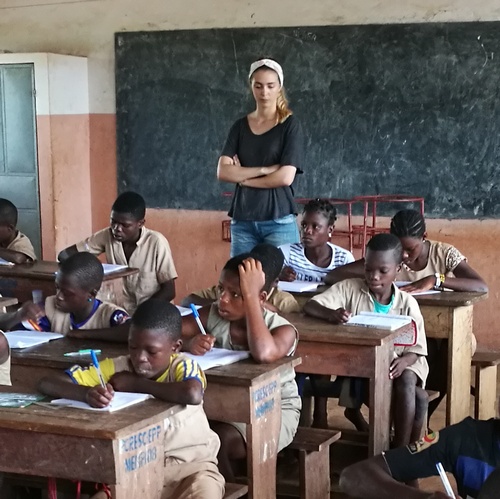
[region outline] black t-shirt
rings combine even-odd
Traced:
[[[452,473],[457,481],[458,491],[461,497],[477,497],[481,487],[491,472],[500,465],[500,419],[491,419],[487,421],[478,421],[471,418],[467,418],[460,423],[446,428],[439,432],[429,434],[418,442],[404,447],[385,452],[384,458],[394,479],[405,482],[438,474],[435,463],[441,462],[445,470]]]
[[[246,116],[240,119],[232,126],[221,155],[232,157],[238,155],[241,165],[247,167],[271,166],[276,164],[285,165],[291,165],[297,168],[297,173],[302,173],[302,166],[304,147],[304,137],[300,122],[292,115],[284,121],[261,135],[255,135],[251,130]],[[259,221],[278,219],[295,212],[295,207],[293,199],[293,188],[289,186],[269,189],[260,189],[236,185],[232,204],[228,214],[236,220]]]

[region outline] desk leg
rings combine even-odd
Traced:
[[[110,486],[113,499],[130,499],[135,498],[160,499],[162,494],[164,479],[164,422],[160,421],[138,431],[113,442],[115,461],[115,471],[117,478],[117,483]],[[139,440],[146,443],[139,448],[133,443]]]
[[[472,355],[471,348],[471,343],[473,320],[473,307],[471,306],[452,308],[452,324],[451,331],[448,337],[448,363],[447,386],[446,424],[451,425],[459,422],[469,415],[470,411],[471,359]]]
[[[247,425],[247,453],[249,485],[249,497],[255,499],[276,499],[276,466],[278,442],[281,424],[281,400],[280,379],[278,373],[263,383],[252,387],[250,404],[251,410],[251,423]]]
[[[369,421],[370,425],[369,448],[369,456],[376,455],[385,450],[389,449],[390,434],[392,382],[389,378],[389,371],[393,348],[392,344],[387,343],[376,348],[374,356],[375,369],[374,370],[374,377],[370,379],[370,402]]]

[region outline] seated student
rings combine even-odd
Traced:
[[[328,200],[316,199],[308,202],[303,209],[303,216],[301,224],[301,243],[288,244],[280,246],[285,258],[284,267],[280,277],[283,281],[300,281],[323,282],[327,273],[333,269],[354,261],[353,255],[347,250],[333,244],[330,241],[335,226],[336,216],[336,209]]]
[[[357,314],[364,311],[411,316],[416,326],[416,344],[411,347],[395,346],[394,355],[388,375],[393,381],[394,426],[395,430],[394,446],[401,446],[417,439],[420,434],[424,417],[427,398],[424,388],[428,372],[428,366],[426,361],[427,349],[423,319],[417,302],[411,295],[398,289],[393,282],[402,262],[402,245],[395,236],[388,234],[380,234],[373,237],[368,243],[365,260],[365,279],[348,279],[336,284],[321,294],[314,296],[304,307],[305,313],[337,324],[346,322],[352,314]],[[359,400],[354,400],[346,416],[359,426],[361,417]],[[339,403],[343,403],[342,396]]]
[[[278,287],[278,277],[283,266],[284,258],[283,253],[276,247],[270,244],[263,243],[257,245],[252,249],[252,253],[261,263],[265,274],[274,277],[270,291],[263,306],[269,310],[280,313],[290,313],[300,311],[300,307],[297,301],[292,294],[282,291]],[[192,303],[196,305],[209,305],[217,300],[217,285],[213,287],[194,292],[183,299],[181,305],[187,307]]]
[[[35,322],[23,322],[24,326],[29,329],[40,329],[44,331],[53,331],[76,338],[99,339],[114,341],[126,341],[129,328],[129,316],[126,311],[109,302],[101,302],[96,296],[102,283],[103,275],[103,268],[101,263],[95,256],[88,253],[77,253],[60,263],[56,278],[56,295],[47,297],[45,301],[45,316]]]
[[[0,329],[6,330],[21,322],[21,321],[30,319],[35,321],[43,317],[43,312],[41,308],[31,302],[27,302],[15,312],[12,312],[0,314]],[[6,338],[0,330],[0,385],[11,385],[10,372],[10,348]]]
[[[19,264],[37,260],[31,241],[27,236],[20,232],[17,228],[18,212],[16,207],[13,203],[6,199],[0,197],[0,258],[12,263]]]
[[[183,317],[183,334],[186,349],[194,354],[202,355],[209,351],[213,346],[236,350],[249,350],[252,357],[259,363],[270,363],[294,354],[298,340],[298,334],[293,325],[279,315],[264,308],[267,293],[272,283],[271,276],[263,273],[261,263],[252,257],[252,253],[239,255],[230,259],[222,270],[218,287],[218,301],[210,306],[201,308],[199,312],[201,320],[208,334],[201,335],[193,316]],[[227,481],[234,481],[233,461],[240,461],[246,459],[246,428],[245,424],[213,422],[213,427],[221,439],[221,449],[219,453],[219,466]],[[279,451],[291,443],[298,426],[301,405],[293,368],[288,368],[281,376],[281,396],[282,418],[278,446]]]
[[[39,391],[53,397],[61,397],[84,401],[93,407],[106,407],[113,398],[114,391],[147,393],[167,402],[185,405],[184,409],[169,418],[169,425],[165,435],[165,478],[162,498],[191,499],[221,499],[224,494],[224,480],[217,468],[218,437],[209,427],[202,403],[206,382],[204,374],[196,363],[179,352],[181,348],[181,317],[175,306],[162,300],[148,300],[140,305],[132,317],[129,338],[129,355],[101,361],[99,365],[107,388],[101,387],[95,367],[85,368],[74,366],[63,374],[42,379],[39,384]]]
[[[379,455],[345,468],[340,477],[340,489],[351,497],[367,499],[386,499],[403,498],[407,499],[428,498],[444,498],[449,497],[442,493],[418,490],[401,483],[438,475],[436,463],[441,462],[445,470],[453,474],[456,480],[459,494],[461,498],[496,499],[500,496],[500,419],[493,419],[482,421],[467,418],[461,422],[448,427],[439,432],[429,434],[419,441],[403,447],[385,452]]]
[[[124,293],[125,300],[124,307],[129,313],[133,313],[139,304],[149,298],[163,299],[168,302],[175,298],[175,281],[177,275],[168,241],[162,234],[144,227],[146,210],[145,202],[141,195],[134,192],[125,192],[118,196],[112,207],[111,214],[111,226],[96,233],[85,240],[67,248],[59,253],[58,259],[62,261],[76,252],[89,252],[95,255],[106,254],[107,262],[111,264],[127,265],[139,269],[139,273],[126,278]]]

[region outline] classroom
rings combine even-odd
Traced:
[[[117,155],[117,129],[115,81],[115,32],[191,30],[218,28],[256,28],[424,23],[474,23],[500,20],[500,3],[495,0],[486,0],[474,5],[464,0],[426,0],[415,2],[361,0],[341,1],[255,0],[171,1],[149,0],[144,4],[128,0],[7,0],[0,2],[0,64],[35,63],[37,159],[41,228],[41,259],[54,261],[61,250],[108,225],[110,207],[120,191]],[[154,208],[147,208],[147,227],[162,233],[168,238],[177,271],[175,303],[192,291],[214,285],[229,255],[229,244],[221,239],[221,223],[228,219],[227,211]],[[500,351],[500,339],[496,326],[497,299],[500,292],[500,268],[493,264],[500,221],[496,218],[437,216],[425,211],[429,238],[452,244],[468,257],[477,271],[487,278],[490,298],[474,305],[474,334],[482,347]],[[0,198],[8,196],[0,184]],[[307,168],[307,175],[314,175],[313,167]],[[390,217],[381,222],[388,226]],[[214,179],[217,165],[213,164]]]

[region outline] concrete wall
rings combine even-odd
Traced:
[[[116,194],[116,161],[114,79],[114,32],[121,31],[283,26],[424,22],[487,21],[500,19],[500,0],[486,0],[474,3],[469,0],[421,0],[417,1],[381,0],[273,0],[148,0],[144,3],[133,0],[7,0],[0,3],[0,49],[15,52],[50,52],[88,57],[89,114],[87,133],[76,124],[62,148],[70,151],[77,150],[89,155],[91,225],[94,230],[107,225],[110,206]],[[225,213],[165,210],[149,210],[148,225],[165,233],[170,241],[180,277],[177,284],[179,298],[190,290],[214,283],[229,251],[228,244],[220,240],[220,225]],[[478,305],[476,311],[476,330],[480,342],[500,348],[500,338],[495,329],[495,309],[500,289],[500,271],[494,267],[496,247],[494,237],[500,228],[500,221],[464,221],[430,220],[429,233],[431,237],[453,243],[469,258],[470,264],[486,277],[491,289],[489,301]],[[42,227],[44,240],[44,257],[49,258],[64,245],[71,234],[80,233],[79,229],[68,229],[68,225],[50,225]],[[69,190],[71,186],[71,161],[61,161],[54,173]],[[67,195],[63,201],[72,215],[75,204]],[[40,125],[39,134],[47,134],[46,128]],[[75,224],[82,224],[77,216]]]

